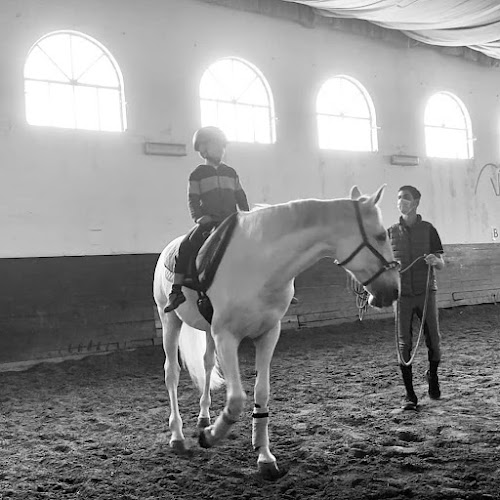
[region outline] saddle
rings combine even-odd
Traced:
[[[206,292],[212,283],[219,265],[231,238],[237,221],[238,213],[234,213],[228,217],[218,226],[206,234],[204,242],[198,252],[194,252],[190,257],[188,268],[182,285],[198,292],[198,308],[203,317],[210,323],[213,316],[213,308]],[[172,241],[167,247],[165,254],[165,258],[164,265],[167,279],[172,282],[173,280],[175,259],[184,236],[181,236]]]

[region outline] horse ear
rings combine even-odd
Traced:
[[[381,199],[384,191],[387,184],[383,184],[374,195],[372,195],[371,199],[372,199],[374,204],[377,204]]]
[[[357,200],[360,196],[361,198],[361,193],[356,185],[351,188],[350,195],[351,200]]]

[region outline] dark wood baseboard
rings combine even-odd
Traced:
[[[113,350],[143,343],[151,343],[156,335],[155,329],[152,293],[153,272],[157,257],[156,253],[143,255],[133,255],[0,259],[0,363]]]
[[[157,254],[37,258],[0,259],[0,364],[50,358],[61,358],[131,348],[159,343],[161,331],[152,294],[152,283]],[[440,307],[451,307],[500,301],[500,244],[470,244],[466,245],[445,245],[446,268],[438,273],[438,302]],[[283,328],[324,325],[358,320],[358,313],[355,297],[349,287],[345,272],[328,259],[323,259],[296,278],[296,294],[300,304],[291,306],[283,321]],[[363,318],[372,319],[392,316],[392,307],[380,310],[368,309]]]

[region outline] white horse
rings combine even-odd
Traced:
[[[168,314],[163,312],[172,283],[167,281],[164,264],[166,249],[160,255],[155,271],[153,287],[154,295],[162,325],[165,356],[165,381],[170,400],[170,445],[178,454],[186,451],[177,394],[180,371],[178,353],[201,391],[199,420],[201,447],[212,447],[225,437],[244,409],[246,395],[242,386],[239,369],[238,346],[244,337],[254,340],[256,376],[255,382],[252,444],[258,455],[258,467],[264,478],[275,479],[281,475],[269,446],[268,429],[268,406],[270,390],[270,364],[280,333],[281,320],[288,308],[294,293],[294,277],[324,257],[333,257],[371,293],[370,304],[376,307],[390,306],[398,297],[400,284],[398,268],[377,206],[385,186],[370,196],[362,196],[357,187],[352,187],[350,199],[319,200],[313,199],[294,201],[239,214],[234,232],[207,294],[213,306],[214,312],[211,326],[200,314],[197,307],[197,292],[184,288],[187,301]],[[223,381],[218,370],[214,370],[217,357],[227,388],[226,405],[214,423],[210,426],[210,391]]]

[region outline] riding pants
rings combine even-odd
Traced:
[[[192,228],[182,241],[179,247],[178,254],[175,258],[175,267],[174,272],[180,274],[186,274],[188,268],[191,255],[192,255],[200,249],[212,229],[219,224],[217,221],[202,225],[198,224]]]
[[[421,321],[426,293],[414,296],[401,296],[396,305],[397,311],[395,315],[399,347],[401,355],[404,361],[408,362],[411,356],[413,345],[413,338],[412,325],[415,313]],[[424,329],[424,334],[428,352],[428,360],[434,362],[439,362],[441,358],[440,337],[436,291],[428,291],[428,299]]]

